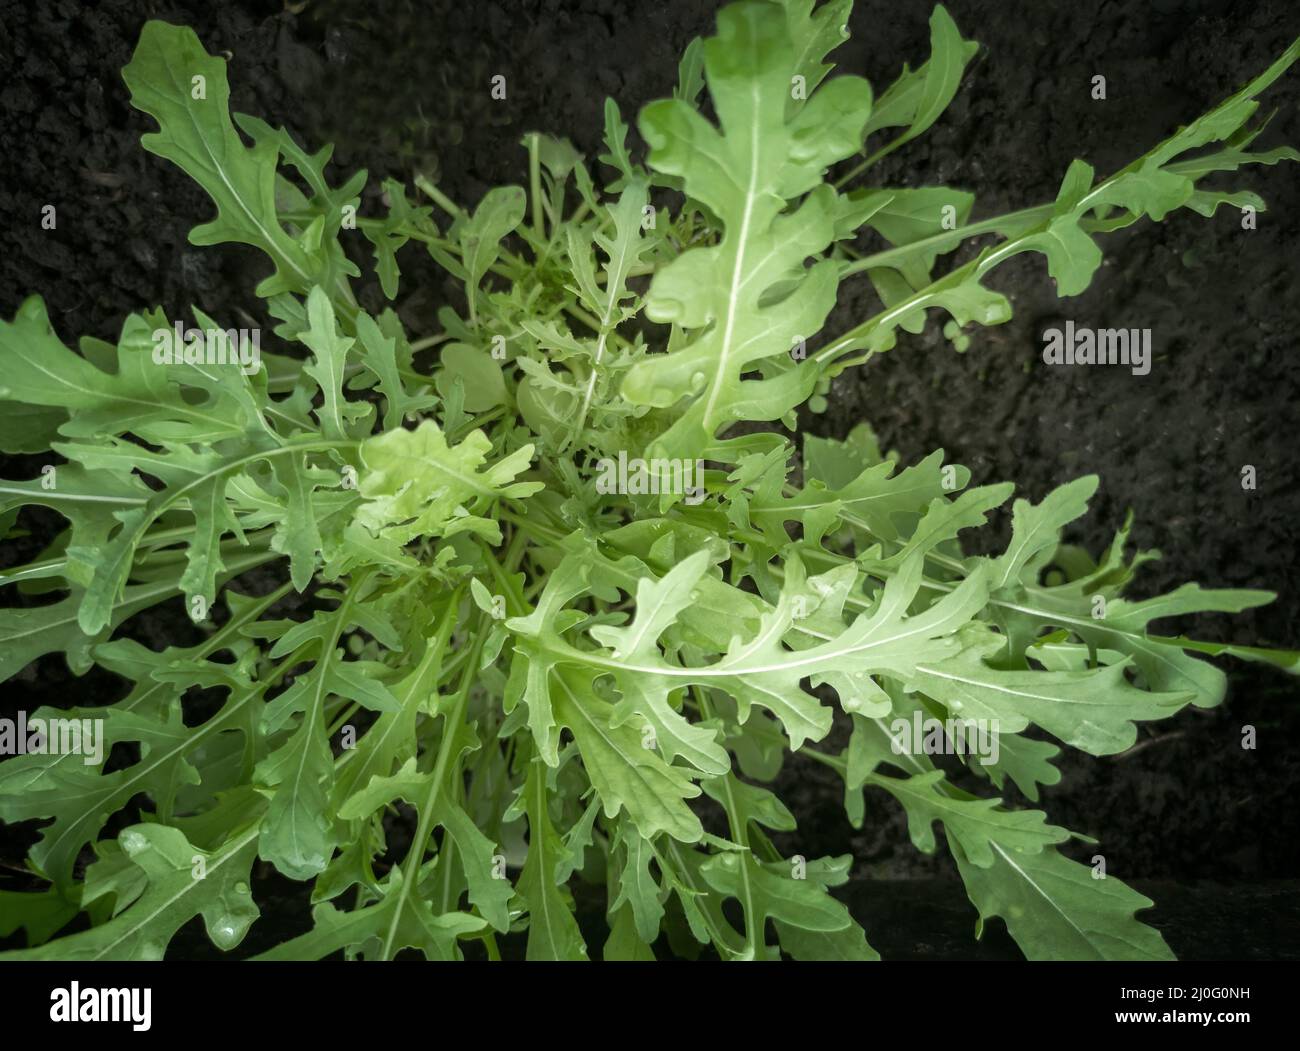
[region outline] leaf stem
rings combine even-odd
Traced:
[[[419,815],[418,825],[402,869],[403,876],[394,908],[393,915],[380,955],[382,960],[390,960],[406,896],[418,892],[419,872],[433,827],[436,801],[445,776],[457,730],[463,718],[465,705],[477,661],[472,657],[466,667],[459,687],[444,710],[444,725],[427,796],[418,809]],[[446,646],[464,592],[463,585],[452,593],[431,645]],[[473,654],[483,646],[484,634],[476,630]]]
[[[758,912],[753,903],[748,869],[742,856],[739,868],[740,888],[740,898],[745,918],[746,935],[750,956],[755,961],[763,958],[766,940]],[[725,774],[716,782],[720,785],[723,805],[733,841],[744,847],[753,854],[746,823],[741,817],[731,785],[731,774]],[[691,691],[695,697],[703,720],[708,722],[714,718],[714,711],[705,689],[695,685]]]
[[[529,158],[530,201],[532,213],[532,224],[539,243],[544,243],[546,239],[541,193],[540,164],[539,150],[540,140],[538,133],[531,133],[529,137],[528,150]]]
[[[844,277],[877,267],[890,266],[919,252],[932,248],[942,251],[942,245],[997,231],[1001,227],[1050,215],[1055,204],[1050,202],[995,216],[946,231],[940,232],[910,243],[862,257],[845,266],[840,273]]]
[[[461,219],[466,214],[462,208],[440,191],[438,187],[422,174],[417,174],[414,178],[414,183],[416,187],[433,201],[454,219]]]

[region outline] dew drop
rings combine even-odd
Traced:
[[[129,831],[123,834],[120,841],[123,849],[130,854],[134,854],[146,849],[148,845],[148,841],[145,836],[138,832]]]

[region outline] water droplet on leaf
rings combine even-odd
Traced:
[[[128,831],[123,834],[120,840],[121,847],[129,854],[133,855],[142,851],[148,847],[148,839],[141,833],[132,831]]]

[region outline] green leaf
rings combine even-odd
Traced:
[[[647,575],[639,580],[636,593],[636,619],[626,628],[602,626],[591,629],[593,637],[614,651],[615,660],[657,660],[659,637],[693,601],[694,589],[709,562],[707,552],[698,552],[657,582]],[[635,714],[653,726],[658,747],[669,761],[680,756],[702,773],[713,775],[725,773],[731,766],[726,751],[718,745],[714,730],[691,724],[668,703],[668,691],[639,672],[616,676],[623,699],[614,711],[615,724],[624,725]]]
[[[720,245],[690,249],[656,274],[646,299],[646,315],[654,321],[674,324],[694,333],[689,342],[664,355],[647,357],[627,371],[621,393],[634,403],[666,409],[687,398],[674,424],[651,445],[650,456],[693,460],[723,427],[739,419],[777,419],[810,393],[816,375],[804,365],[765,379],[745,380],[744,375],[775,355],[784,355],[820,328],[835,300],[838,265],[826,259],[804,271],[803,260],[826,249],[835,238],[836,194],[821,182],[825,167],[857,150],[870,108],[870,87],[860,78],[841,77],[809,94],[807,101],[790,108],[792,77],[821,55],[798,53],[782,10],[772,5],[742,2],[719,13],[719,34],[703,43],[705,74],[722,129],[710,125],[682,98],[653,103],[641,113],[640,128],[651,148],[649,163],[657,171],[682,179],[687,193],[717,216],[727,230]],[[788,201],[804,197],[796,211],[785,213]]]
[[[1133,721],[1165,718],[1175,713],[1191,699],[1191,694],[1139,690],[1126,679],[1127,660],[1082,671],[1002,671],[986,663],[1004,648],[1005,639],[985,629],[972,626],[963,633],[964,649],[952,658],[919,667],[910,684],[968,719],[988,719],[999,732],[1016,733],[1032,721],[1067,744],[1097,756],[1121,752],[1136,741],[1137,731]]]
[[[317,960],[342,950],[367,958],[390,959],[395,952],[407,948],[418,949],[429,960],[449,961],[461,958],[456,944],[460,938],[481,932],[485,926],[484,920],[459,912],[436,915],[426,900],[403,891],[403,876],[400,868],[394,868],[381,898],[377,903],[345,912],[327,903],[318,904],[313,910],[313,931],[282,943],[254,959],[268,961]]]
[[[997,789],[1002,789],[1007,779],[1013,781],[1023,794],[1032,801],[1037,802],[1039,798],[1038,785],[1052,786],[1060,782],[1062,773],[1049,761],[1061,752],[1056,745],[1004,732],[999,734],[999,756],[997,761],[987,765],[977,764],[976,768],[988,775]]]
[[[938,821],[942,823],[950,842],[956,842],[971,864],[986,868],[994,863],[994,849],[1001,848],[1020,854],[1040,851],[1069,837],[1068,830],[1046,824],[1044,812],[1000,809],[1000,799],[956,798],[939,790],[945,781],[943,771],[935,770],[903,779],[872,774],[868,783],[885,789],[904,806],[913,843],[923,853],[933,853],[935,845],[932,823]]]
[[[1099,479],[1095,476],[1087,476],[1053,490],[1038,506],[1019,499],[1013,504],[1012,537],[1007,552],[995,560],[989,586],[993,592],[1014,583],[1034,584],[1047,559],[1055,553],[1063,527],[1081,516],[1087,511],[1087,502],[1096,491]]]
[[[1134,919],[1135,912],[1154,904],[1111,875],[1096,879],[1093,869],[1066,859],[1051,847],[1038,852],[1018,852],[993,845],[993,865],[984,868],[968,861],[957,847],[953,850],[970,899],[980,912],[977,936],[988,919],[999,915],[1027,958],[1035,960],[1172,960],[1173,955],[1158,931]]]
[[[894,246],[907,246],[939,237],[946,231],[966,224],[974,203],[974,194],[942,187],[927,187],[916,189],[894,189],[873,191],[880,203],[865,222]],[[929,283],[931,271],[940,252],[951,250],[960,242],[960,236],[955,234],[950,244],[942,239],[932,247],[904,256],[897,268],[908,283],[908,292]]]
[[[445,398],[450,392],[451,384],[458,379],[462,383],[465,393],[464,408],[471,413],[483,412],[507,401],[505,378],[501,367],[485,349],[458,342],[442,347],[440,360],[442,367],[437,379],[438,390]]]
[[[350,422],[365,417],[373,411],[371,406],[347,402],[343,390],[343,381],[349,352],[356,340],[341,335],[337,330],[334,311],[328,297],[319,286],[312,288],[307,300],[308,328],[297,337],[313,352],[314,361],[303,366],[303,372],[315,380],[324,402],[317,412],[323,434],[330,440],[342,441],[350,435]]]
[[[529,923],[526,955],[528,960],[583,960],[587,958],[586,947],[568,901],[556,882],[557,869],[566,862],[567,850],[552,825],[549,813],[549,796],[546,784],[547,768],[541,761],[533,761],[529,766],[524,789],[530,836],[527,860],[518,883],[518,892],[528,905]]]
[[[492,442],[478,429],[453,448],[434,421],[425,419],[414,431],[400,429],[387,431],[366,440],[360,448],[364,471],[360,480],[360,491],[364,501],[356,512],[356,521],[374,535],[404,544],[417,537],[448,535],[468,529],[499,541],[497,524],[475,515],[472,510],[500,498],[523,498],[544,488],[541,482],[512,482],[533,457],[533,445],[526,445],[485,467]]]
[[[41,944],[66,925],[78,912],[77,906],[66,899],[53,887],[40,892],[28,893],[9,891],[0,891],[0,936],[7,937],[20,929],[25,930],[28,945],[33,947]]]
[[[903,74],[880,98],[866,129],[867,135],[888,127],[906,127],[906,131],[876,156],[881,156],[917,137],[933,125],[955,95],[965,68],[978,50],[978,42],[962,39],[955,24],[942,5],[936,5],[930,17],[931,57],[914,72],[904,66]]]
[[[947,492],[941,449],[917,465],[895,474],[896,465],[891,461],[877,462],[833,489],[814,478],[800,491],[788,496],[783,492],[783,476],[774,471],[756,486],[749,504],[749,520],[760,527],[776,547],[786,543],[785,523],[802,522],[805,538],[814,544],[821,541],[825,533],[845,520],[866,529],[873,538],[886,541],[901,541],[900,522],[913,520]],[[953,466],[949,472],[956,487],[964,486],[970,475],[964,468]]]
[[[853,930],[857,927],[845,906],[827,893],[826,886],[843,881],[837,877],[846,871],[851,858],[825,859],[833,866],[824,875],[817,862],[808,863],[806,876],[797,875],[795,866],[788,862],[760,863],[747,851],[716,854],[700,867],[710,887],[723,895],[739,898],[747,915],[747,923],[752,931],[763,932],[768,919],[774,920],[779,934],[786,929],[801,932],[791,944],[803,950],[819,943],[808,938],[806,934],[829,935]],[[747,950],[760,959],[768,957],[768,946],[750,943]]]
[[[654,853],[650,841],[620,823],[620,838],[624,852],[624,864],[619,880],[619,893],[610,904],[609,912],[616,915],[625,904],[631,909],[636,935],[640,942],[648,946],[657,939],[664,913],[663,903],[664,893],[654,877],[650,867]]]
[[[526,193],[521,187],[497,187],[488,192],[468,219],[457,224],[450,233],[458,238],[467,275],[471,318],[475,317],[479,286],[483,278],[498,258],[502,239],[517,228],[524,216],[526,207]]]
[[[206,191],[217,206],[217,218],[192,229],[189,240],[197,246],[233,242],[260,248],[271,258],[276,272],[259,285],[258,295],[269,296],[288,291],[305,294],[314,284],[329,284],[322,262],[281,226],[276,209],[276,177],[279,154],[278,144],[267,137],[259,138],[251,148],[243,143],[229,116],[226,62],[207,53],[191,29],[151,20],[145,24],[130,63],[123,70],[123,78],[131,92],[131,104],[156,119],[161,130],[142,136],[141,144],[147,150],[178,165]]]
[[[128,860],[146,876],[134,902],[117,901],[113,918],[86,931],[65,937],[38,948],[0,953],[0,960],[161,960],[173,935],[192,918],[201,914],[209,937],[218,948],[228,951],[236,947],[259,914],[248,889],[257,840],[255,828],[239,830],[220,846],[208,852],[191,844],[180,830],[155,824],[137,824],[122,832],[118,841]]]
[[[335,649],[345,631],[354,624],[374,630],[374,621],[366,617],[357,592],[349,592],[332,613],[321,613],[282,636],[270,654],[298,659],[314,655],[315,664],[268,704],[261,720],[264,730],[277,733],[296,717],[298,725],[258,764],[254,777],[267,788],[270,801],[261,830],[258,853],[287,877],[303,880],[322,873],[339,842],[328,803],[333,791],[334,759],[326,732],[326,701],[335,695],[380,712],[399,712],[402,704],[363,662],[345,662]]]
[[[1049,625],[1066,628],[1094,649],[1108,648],[1131,660],[1146,688],[1154,694],[1165,694],[1175,706],[1189,701],[1199,707],[1213,707],[1222,701],[1226,691],[1226,677],[1220,669],[1186,652],[1213,652],[1192,640],[1150,634],[1148,624],[1156,618],[1204,612],[1237,612],[1269,603],[1275,596],[1270,592],[1230,589],[1205,589],[1191,582],[1165,595],[1137,603],[1115,598],[1101,606],[1094,599],[1106,599],[1104,591],[1094,596],[1082,592],[1079,586],[1028,587],[994,603],[998,620],[1022,637]],[[1279,651],[1270,658],[1257,653],[1254,659],[1263,659],[1294,672],[1298,666],[1293,652]],[[1172,715],[1176,707],[1165,709]]]
[[[156,654],[126,640],[95,648],[96,661],[137,685],[111,709],[37,710],[31,717],[94,720],[102,726],[102,753],[96,762],[71,752],[31,753],[10,758],[0,768],[0,817],[9,822],[34,818],[53,818],[29,853],[32,866],[65,893],[71,893],[74,866],[85,844],[93,841],[111,817],[145,792],[164,815],[171,813],[179,789],[199,781],[197,769],[207,743],[220,737],[241,739],[245,757],[251,757],[256,746],[255,711],[262,694],[242,668],[206,660],[213,654],[240,648],[240,631],[268,608],[283,591],[259,601],[232,603],[232,616],[225,626],[198,646]],[[190,684],[227,690],[227,701],[204,723],[190,728],[182,724],[179,711],[180,696]],[[141,745],[140,760],[106,773],[101,770],[112,746],[129,742]]]
[[[606,816],[612,818],[624,808],[642,836],[651,840],[662,831],[684,842],[697,842],[702,834],[701,824],[684,800],[697,796],[700,790],[681,769],[669,765],[645,746],[643,733],[633,724],[611,725],[613,707],[598,697],[587,680],[563,669],[552,676],[552,702],[558,723],[571,729],[583,760],[584,767],[603,803]]]
[[[640,939],[637,930],[634,915],[631,907],[626,905],[612,913],[610,932],[602,951],[602,960],[607,961],[628,961],[653,962],[656,958],[652,948]]]
[[[431,238],[439,233],[431,218],[432,207],[413,207],[407,199],[404,185],[396,180],[386,179],[382,184],[389,211],[387,217],[374,224],[361,224],[360,228],[373,246],[376,262],[376,269],[385,296],[390,300],[396,299],[399,290],[400,270],[395,254],[407,243],[413,231]]]

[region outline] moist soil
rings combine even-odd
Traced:
[[[363,166],[377,184],[424,172],[457,201],[472,204],[492,186],[527,181],[523,134],[535,129],[569,137],[589,158],[600,152],[604,97],[614,96],[626,117],[674,87],[677,58],[691,38],[711,30],[714,3],[613,0],[478,0],[474,3],[253,3],[0,0],[0,313],[9,318],[27,295],[40,292],[61,337],[114,339],[126,313],[156,303],[177,317],[194,305],[219,317],[265,315],[252,290],[265,266],[253,250],[194,248],[185,237],[212,205],[182,173],[137,145],[153,122],[131,109],[119,74],[147,17],[191,25],[208,48],[229,57],[233,108],[284,126],[310,147],[335,141],[334,178]],[[1154,628],[1238,643],[1300,645],[1300,498],[1291,469],[1300,413],[1300,301],[1294,293],[1300,205],[1294,166],[1248,169],[1222,186],[1254,188],[1270,205],[1251,231],[1226,207],[1210,220],[1185,210],[1107,237],[1106,263],[1084,295],[1060,301],[1038,255],[1013,259],[989,280],[1012,299],[1016,317],[1000,328],[972,330],[970,350],[957,355],[934,326],[835,382],[827,413],[800,421],[809,432],[840,437],[864,419],[908,463],[941,446],[980,483],[1009,480],[1031,501],[1081,473],[1102,478],[1091,512],[1067,537],[1098,552],[1133,510],[1135,546],[1166,553],[1142,575],[1139,596],[1184,583],[1276,590],[1276,603],[1235,617],[1202,617]],[[929,133],[877,166],[881,186],[945,184],[976,192],[975,219],[1052,199],[1069,161],[1082,156],[1103,174],[1121,167],[1260,72],[1300,31],[1300,10],[1283,0],[1035,4],[948,0],[958,26],[984,45],[953,104]],[[1110,873],[1139,880],[1162,905],[1150,917],[1186,956],[1285,956],[1300,908],[1294,882],[1300,874],[1296,829],[1300,708],[1293,680],[1265,666],[1225,662],[1231,683],[1225,704],[1144,727],[1133,751],[1101,761],[1067,752],[1043,803],[1054,822],[1102,839],[1074,856],[1104,852]],[[900,812],[871,796],[863,830],[848,826],[836,775],[794,756],[777,785],[800,825],[778,845],[788,854],[853,854],[855,880],[846,893],[877,945],[906,956],[955,955],[973,920],[944,851],[928,858],[912,849]],[[928,3],[858,0],[838,62],[884,91],[905,60],[915,67],[928,55]],[[1041,333],[1069,319],[1081,326],[1151,328],[1152,372],[1044,367]],[[74,678],[59,657],[38,661],[4,686],[2,709],[107,701],[121,693],[120,681],[102,671]],[[435,331],[435,310],[455,294],[430,261],[405,252],[401,313],[411,333]],[[1276,116],[1256,145],[1300,144],[1300,74],[1294,70],[1265,96]],[[130,631],[155,647],[193,640],[193,627],[177,602],[139,616]],[[4,565],[27,560],[61,528],[57,516],[29,518],[30,536],[5,545]],[[828,328],[840,332],[872,312],[872,298],[850,280]],[[286,930],[308,922],[290,883],[263,880]],[[33,833],[8,829],[0,859],[16,865]],[[0,474],[31,478],[43,460],[12,456]],[[987,934],[981,954],[1016,955],[1000,928]],[[173,951],[201,955],[204,941],[187,929]],[[978,549],[993,549],[1009,531],[1003,514]],[[507,76],[507,100],[490,98],[493,75]],[[44,205],[57,206],[57,230],[40,229]],[[1241,748],[1243,726],[1256,728],[1257,748]],[[1106,77],[1106,100],[1091,97],[1094,76]],[[1259,479],[1253,491],[1240,483],[1247,464]]]

